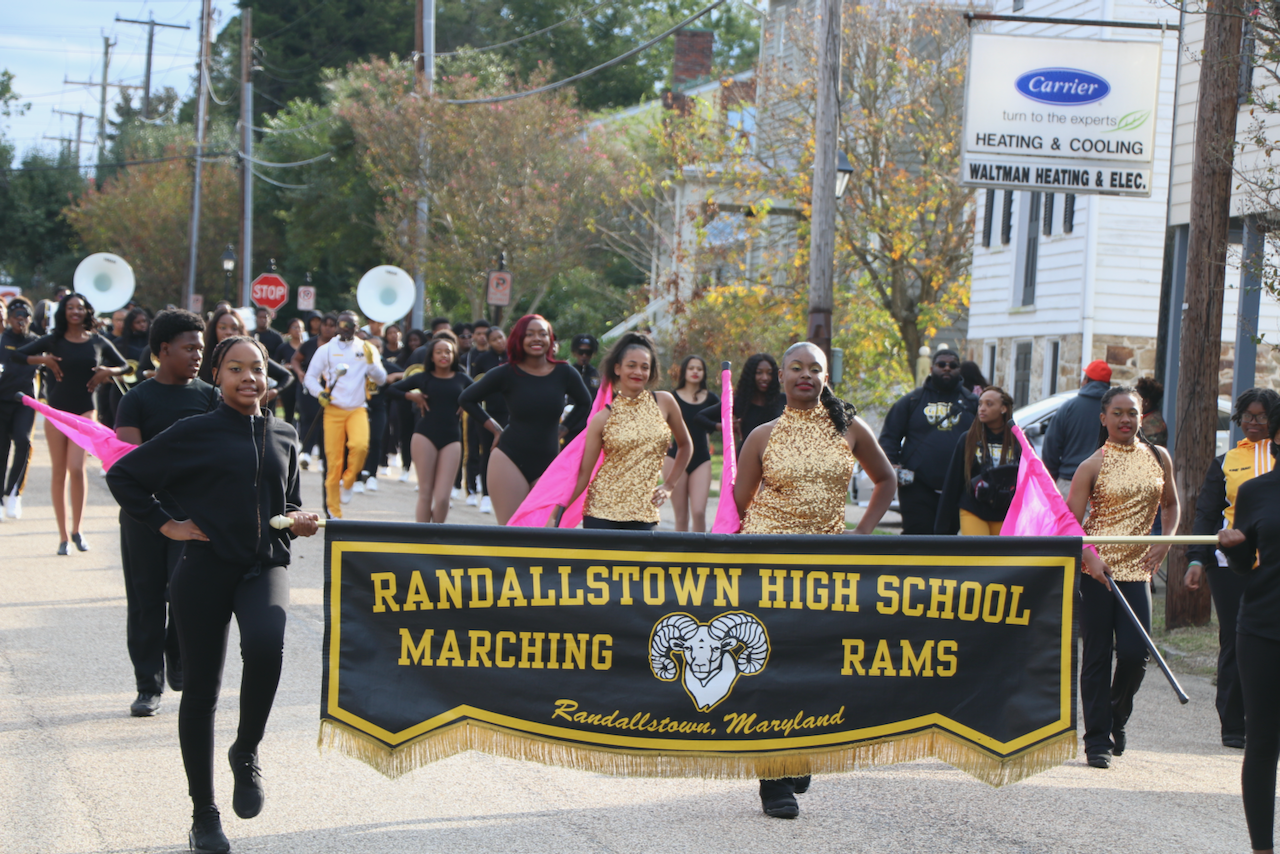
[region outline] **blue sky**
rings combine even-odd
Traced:
[[[199,0],[9,0],[0,19],[0,67],[14,73],[14,88],[31,107],[25,115],[4,120],[3,133],[22,152],[36,145],[55,151],[61,143],[44,140],[44,136],[75,137],[76,118],[52,113],[53,109],[90,114],[92,118],[84,122],[82,140],[91,141],[95,135],[100,92],[97,87],[64,85],[64,79],[99,82],[102,77],[102,36],[108,36],[117,43],[112,52],[108,82],[140,85],[144,74],[147,27],[115,22],[115,16],[191,26],[191,31],[156,27],[152,75],[152,89],[173,86],[183,98],[191,93],[198,37]],[[233,0],[214,0],[215,35],[237,11]],[[81,147],[82,162],[92,162],[94,155],[92,144]],[[113,116],[112,107],[118,92],[111,88],[108,95],[108,116]]]

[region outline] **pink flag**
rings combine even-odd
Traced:
[[[1021,430],[1016,426],[1011,426],[1012,431],[1022,447],[1015,494],[1001,529],[1001,536],[1063,536],[1084,537],[1083,530],[1057,489],[1054,481]]]
[[[28,396],[22,394],[22,403],[42,414],[73,442],[86,451],[100,459],[105,472],[119,459],[134,449],[134,445],[119,440],[111,429],[93,420],[81,416],[55,409]]]
[[[565,505],[576,486],[585,449],[587,431],[586,427],[565,447],[546,470],[514,514],[507,522],[507,526],[545,527],[556,505]],[[586,490],[563,512],[559,528],[574,528],[581,522]],[[588,417],[588,422],[612,400],[612,383],[602,382]],[[603,463],[603,452],[593,467],[592,479]]]
[[[736,452],[733,431],[733,390],[731,373],[726,361],[722,373],[721,414],[721,424],[723,451],[723,462],[719,500],[716,516],[713,522],[712,533],[737,533],[741,527],[741,520],[733,492],[736,479]]]

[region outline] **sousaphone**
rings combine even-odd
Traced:
[[[360,280],[357,287],[357,303],[362,313],[370,320],[383,323],[395,322],[406,316],[413,309],[416,293],[414,281],[404,270],[391,265],[381,265],[368,271]]]
[[[136,283],[133,271],[124,259],[112,253],[95,253],[82,260],[76,269],[73,278],[74,291],[83,295],[91,302],[98,313],[110,313],[124,307],[133,295]]]

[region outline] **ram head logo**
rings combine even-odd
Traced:
[[[755,675],[766,666],[770,650],[767,632],[758,618],[746,612],[728,612],[703,625],[686,613],[669,614],[656,624],[651,635],[650,658],[652,672],[659,680],[671,682],[680,677],[683,668],[683,685],[699,711],[707,712],[728,696],[740,675]]]

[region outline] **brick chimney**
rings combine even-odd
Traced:
[[[675,48],[673,68],[673,88],[679,90],[693,84],[707,80],[711,77],[715,33],[711,30],[686,28],[675,32]]]

